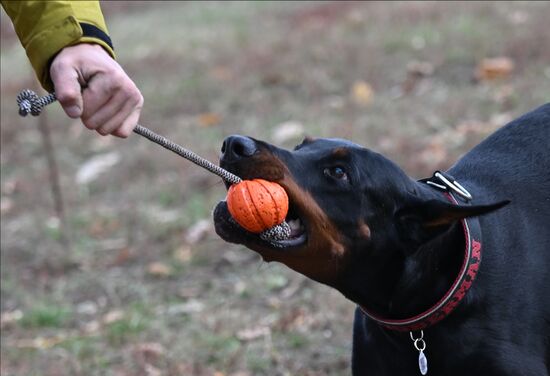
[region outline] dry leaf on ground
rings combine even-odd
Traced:
[[[356,81],[353,85],[351,91],[351,97],[356,104],[363,106],[369,105],[372,101],[374,95],[374,91],[371,85],[364,81]]]
[[[486,80],[484,81],[506,78],[510,76],[514,69],[515,65],[513,60],[507,57],[498,57],[494,58],[488,58],[484,59],[480,62],[476,68],[475,75],[476,80]]]
[[[172,275],[173,271],[171,267],[161,262],[153,262],[148,265],[147,270],[148,274],[149,274],[156,277],[168,277]]]
[[[198,115],[198,122],[201,127],[208,127],[216,125],[220,123],[221,121],[221,116],[218,114],[210,112],[206,113],[203,113]]]
[[[108,153],[94,156],[82,164],[77,172],[76,177],[76,182],[79,184],[87,184],[97,179],[98,176],[106,172],[120,161],[120,155],[115,152]]]

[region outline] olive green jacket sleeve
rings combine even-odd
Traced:
[[[84,42],[100,44],[114,58],[114,53],[103,16],[100,8],[99,1],[23,1],[17,0],[11,1],[1,0],[4,9],[13,22],[15,30],[23,46],[41,84],[47,91],[53,91],[53,86],[49,73],[49,68],[52,58],[64,47]]]

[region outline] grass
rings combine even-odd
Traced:
[[[20,322],[21,326],[24,328],[62,328],[68,321],[70,319],[71,313],[70,309],[57,306],[58,305],[45,304],[34,306],[32,309],[25,313]]]
[[[249,250],[222,242],[210,228],[199,243],[187,244],[186,231],[197,222],[210,216],[212,208],[226,193],[219,179],[137,136],[124,140],[101,138],[65,116],[55,104],[47,110],[61,176],[68,227],[56,225],[40,136],[33,119],[20,119],[13,109],[13,100],[20,89],[32,85],[30,69],[2,13],[1,80],[1,198],[6,205],[1,212],[1,314],[21,310],[23,318],[2,326],[0,371],[4,375],[97,375],[146,374],[153,366],[163,375],[314,375],[349,375],[353,305],[335,291],[308,281],[281,265],[264,263]],[[281,122],[301,122],[306,134],[319,137],[344,137],[383,153],[398,163],[413,177],[423,177],[447,166],[487,134],[495,117],[516,117],[548,100],[550,54],[539,46],[550,44],[546,26],[550,8],[545,2],[359,2],[353,3],[287,2],[103,2],[103,6],[120,62],[138,84],[146,100],[141,123],[215,162],[224,136],[239,133],[270,141]],[[517,64],[512,76],[496,82],[476,82],[471,79],[478,60],[493,56],[509,56]],[[92,156],[115,151],[120,154],[120,162],[87,186],[74,182],[79,167]],[[432,63],[434,74],[419,79],[408,93],[402,91],[411,60]],[[374,94],[371,102],[361,107],[351,99],[351,89],[357,80],[371,84]],[[32,349],[19,347],[36,338],[64,338],[48,348]],[[238,332],[267,326],[271,333],[251,340],[239,340]],[[147,267],[155,261],[170,267],[170,276],[151,276]],[[145,356],[135,348],[152,342],[159,348]],[[459,130],[464,122],[475,122],[480,127],[462,135]],[[103,320],[113,310],[125,313],[118,320],[108,323]],[[187,246],[188,260],[175,257],[175,249]],[[71,241],[67,248],[61,244],[61,234],[69,232]],[[205,125],[205,114],[220,120]],[[291,286],[300,286],[292,295],[286,295]],[[288,140],[283,146],[290,147],[300,140]],[[78,309],[91,303],[92,311]],[[429,152],[441,148],[444,155]]]
[[[141,316],[136,314],[132,314],[129,318],[124,318],[108,325],[105,330],[107,338],[111,345],[118,346],[125,342],[129,340],[136,335],[146,330],[147,326],[145,319]]]

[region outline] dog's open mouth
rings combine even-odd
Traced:
[[[307,241],[307,225],[300,215],[289,193],[289,210],[285,220],[291,228],[290,236],[282,240],[277,240],[260,236],[260,234],[253,233],[246,230],[242,227],[234,220],[229,212],[226,201],[220,201],[214,210],[213,215],[217,234],[226,241],[234,243],[243,244],[247,246],[252,244],[267,246],[271,248],[286,249],[295,248],[304,245]]]

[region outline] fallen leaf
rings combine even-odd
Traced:
[[[194,298],[200,295],[200,289],[196,287],[183,287],[178,290],[178,291],[177,295],[182,298],[187,299]]]
[[[361,106],[365,106],[369,105],[372,101],[374,94],[373,87],[372,89],[371,85],[364,81],[356,81],[353,85],[351,91],[351,97],[355,103]]]
[[[204,238],[213,228],[211,220],[207,219],[202,219],[197,222],[190,227],[185,234],[185,238],[188,244],[192,245],[195,244]]]
[[[476,80],[492,80],[506,78],[510,76],[514,69],[515,65],[512,59],[505,57],[497,57],[495,58],[488,58],[484,59],[480,62],[476,68],[475,75]]]
[[[13,310],[15,311],[11,311],[3,312],[0,316],[0,328],[4,329],[4,328],[8,327],[23,318],[23,312],[20,310]]]
[[[280,144],[296,140],[304,136],[304,127],[301,123],[294,121],[289,121],[276,125],[272,134],[272,139],[275,144]]]
[[[99,322],[95,320],[88,322],[83,325],[82,329],[84,332],[85,333],[91,335],[96,333],[100,331],[101,326]]]
[[[309,329],[313,325],[315,321],[313,315],[309,314],[305,309],[301,308],[296,308],[281,316],[276,325],[283,331],[298,331],[303,332]]]
[[[145,373],[146,376],[160,376],[162,375],[162,371],[158,368],[150,364],[146,364],[144,367]]]
[[[277,85],[284,83],[286,78],[285,75],[279,72],[268,72],[262,76],[261,81],[262,85],[268,86],[272,86]]]
[[[77,172],[76,176],[76,180],[77,184],[87,184],[97,179],[98,176],[106,172],[120,161],[120,155],[115,152],[98,155],[91,158],[81,165]]]
[[[124,317],[124,312],[121,310],[114,310],[105,314],[102,318],[102,323],[107,325],[122,320]]]
[[[432,63],[425,61],[412,61],[407,64],[407,72],[410,74],[418,76],[428,76],[432,75],[434,71],[434,67]]]
[[[95,302],[91,301],[85,301],[81,303],[79,303],[76,307],[77,314],[78,313],[84,315],[93,315],[97,313],[98,309],[97,305]]]
[[[148,274],[149,274],[156,277],[168,277],[172,275],[173,271],[171,267],[161,262],[153,262],[148,265],[147,270]]]
[[[208,127],[216,125],[220,123],[221,119],[220,115],[219,115],[215,113],[210,112],[206,113],[203,113],[198,115],[198,122],[201,127]]]
[[[192,253],[190,245],[184,244],[174,251],[173,257],[177,260],[182,263],[188,263],[192,258]]]
[[[66,340],[68,338],[62,334],[58,336],[48,337],[39,337],[32,339],[22,339],[15,342],[15,347],[21,348],[42,349],[48,349]]]
[[[168,315],[173,316],[182,314],[199,313],[204,310],[204,303],[203,303],[196,299],[191,299],[186,302],[181,304],[171,305],[163,311]]]
[[[119,266],[125,263],[132,258],[133,255],[129,247],[124,247],[119,249],[114,259],[111,263],[110,265],[113,266]]]
[[[260,327],[249,328],[241,330],[240,331],[236,333],[236,336],[239,340],[244,341],[249,341],[268,336],[272,333],[269,327],[265,326],[258,326]]]
[[[166,349],[160,343],[154,342],[147,342],[145,343],[141,343],[136,345],[134,349],[135,355],[139,357],[140,360],[146,363],[155,363],[166,353]]]
[[[223,66],[217,66],[212,69],[210,73],[216,79],[222,81],[229,81],[234,78],[233,77],[233,73],[230,68]]]

